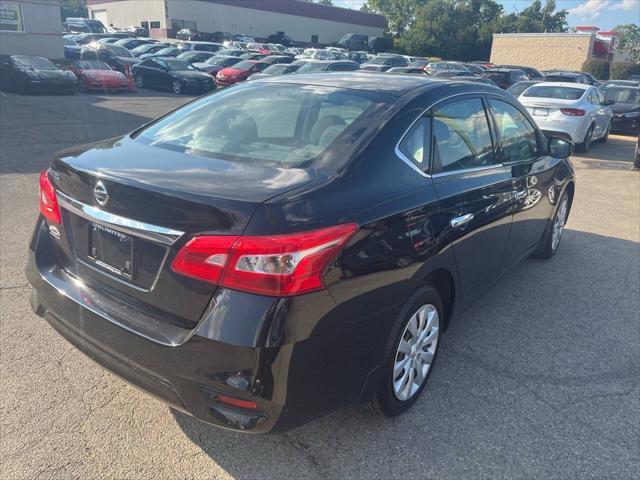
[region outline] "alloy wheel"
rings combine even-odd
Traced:
[[[135,79],[136,85],[139,88],[143,88],[144,86],[144,81],[142,75],[138,75]]]
[[[564,198],[557,211],[553,226],[552,247],[553,250],[556,250],[561,238],[564,228],[566,220],[567,214],[568,201]]]
[[[400,339],[395,356],[392,381],[394,396],[401,401],[409,400],[418,392],[425,381],[435,355],[439,336],[439,319],[438,312],[435,306],[431,304],[427,304],[420,307],[411,317],[407,323]]]
[[[593,132],[593,126],[591,126],[588,131],[585,137],[584,144],[584,148],[585,152],[588,152],[590,148],[592,142]]]
[[[182,89],[182,85],[180,81],[178,80],[174,80],[173,85],[173,92],[177,94],[180,94]]]

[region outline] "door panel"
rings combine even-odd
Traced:
[[[523,111],[514,105],[502,99],[489,98],[489,103],[496,127],[499,154],[512,180],[513,188],[513,195],[511,204],[512,222],[509,240],[502,263],[502,270],[507,269],[530,252],[539,242],[545,230],[553,210],[552,201],[554,193],[554,170],[560,162],[545,155],[546,142]]]
[[[483,293],[500,274],[500,263],[508,241],[511,219],[510,209],[512,194],[511,178],[502,165],[477,171],[462,172],[434,178],[434,186],[440,200],[441,212],[447,222],[447,241],[452,243],[458,269],[462,304],[467,305]],[[454,227],[456,221],[462,223]]]
[[[479,296],[500,273],[500,263],[508,241],[511,219],[512,184],[510,175],[499,162],[493,146],[492,131],[482,98],[473,96],[448,102],[433,109],[432,118],[432,150],[431,161],[434,186],[440,201],[441,216],[444,220],[447,239],[452,245],[458,268],[462,304],[466,305]]]

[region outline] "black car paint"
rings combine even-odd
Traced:
[[[163,60],[163,57],[148,58],[133,66],[132,71],[134,78],[142,77],[144,87],[155,88],[165,90],[171,90],[173,84],[176,80],[181,83],[183,91],[188,91],[200,93],[207,92],[215,89],[215,83],[210,75],[195,69],[193,70],[182,70],[178,71],[165,69],[157,62]]]
[[[530,161],[431,177],[419,172],[399,157],[395,147],[415,119],[435,104],[468,97],[497,98],[516,106],[535,125],[526,111],[510,95],[485,85],[460,82],[432,82],[401,75],[389,86],[389,76],[369,74],[278,76],[234,87],[239,89],[272,82],[301,85],[341,86],[368,90],[386,99],[356,140],[349,135],[340,136],[318,162],[288,174],[268,165],[257,173],[242,164],[208,161],[148,146],[129,136],[58,153],[52,161],[51,178],[58,190],[89,205],[96,174],[103,178],[114,199],[109,211],[138,220],[186,230],[186,236],[170,249],[169,258],[196,232],[266,235],[303,231],[350,221],[360,228],[325,275],[326,290],[288,298],[267,297],[210,286],[166,272],[169,283],[154,294],[194,291],[192,296],[168,295],[162,308],[188,311],[195,298],[202,311],[188,326],[128,314],[133,306],[144,307],[147,298],[130,299],[131,289],[105,281],[104,275],[82,270],[70,247],[66,227],[58,240],[47,232],[45,219],[39,217],[31,244],[27,275],[34,288],[31,307],[74,345],[116,373],[173,406],[215,425],[253,432],[277,431],[297,426],[348,402],[369,402],[381,379],[381,356],[395,318],[410,294],[427,281],[437,286],[444,301],[446,323],[455,311],[465,307],[519,260],[535,250],[564,191],[572,198],[575,180],[570,162],[543,155]],[[261,412],[249,414],[211,401],[218,392],[258,402]],[[449,220],[464,213],[475,213],[475,220],[462,230],[451,229]],[[164,342],[131,332],[155,326],[162,332]],[[494,123],[490,124],[496,155],[501,152]],[[205,175],[197,179],[192,172],[204,170]],[[69,276],[84,280],[74,286]],[[144,313],[154,318],[159,314],[148,309]]]
[[[42,92],[75,93],[78,88],[78,83],[75,75],[69,75],[69,71],[58,68],[50,69],[34,70],[35,76],[29,76],[23,67],[21,67],[11,55],[0,55],[0,88],[7,91],[14,91],[23,93]]]

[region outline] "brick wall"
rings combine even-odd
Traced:
[[[583,62],[589,58],[589,54],[592,50],[593,36],[585,34],[495,34],[493,38],[490,62],[498,64],[511,64],[529,66],[542,70],[552,69],[581,70]]]

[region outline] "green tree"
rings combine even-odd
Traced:
[[[413,24],[415,17],[415,10],[430,0],[368,0],[362,7],[361,10],[373,13],[377,13],[383,15],[387,20],[387,29],[388,33],[395,37],[399,36],[409,28]]]
[[[569,13],[565,9],[556,11],[556,0],[547,0],[543,7],[541,0],[535,0],[526,8],[520,12],[516,12],[503,16],[499,23],[498,28],[500,32],[509,33],[513,33],[518,32],[520,33],[567,32],[568,26],[566,19]]]
[[[326,5],[333,6],[333,4],[332,0],[316,0],[315,3]]]
[[[619,25],[612,29],[620,35],[620,42],[617,49],[627,51],[634,62],[640,62],[640,26],[631,23],[629,24]]]

